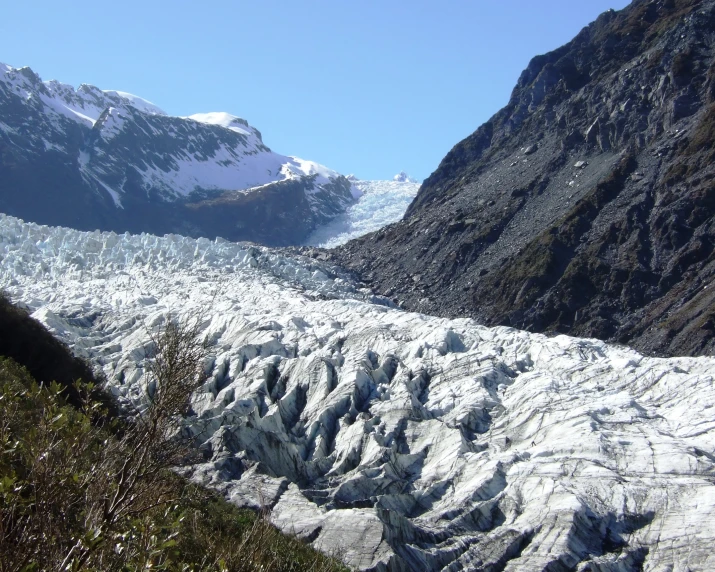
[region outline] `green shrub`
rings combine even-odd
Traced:
[[[191,484],[171,470],[191,456],[191,447],[177,438],[176,421],[187,406],[189,393],[202,381],[201,361],[204,347],[196,338],[196,328],[171,324],[154,341],[157,349],[152,368],[154,389],[146,409],[130,423],[107,422],[103,425],[96,419],[109,419],[92,383],[75,382],[70,405],[65,387],[55,382],[38,384],[26,369],[9,358],[0,358],[0,572],[105,570],[109,571],[174,570],[246,571],[251,570],[344,570],[343,566],[294,539],[282,535],[261,515],[234,507],[215,494]]]
[[[75,380],[80,379],[97,384],[101,380],[97,380],[89,364],[73,355],[65,345],[57,339],[38,321],[30,317],[26,311],[13,305],[6,294],[0,290],[0,356],[11,358],[28,369],[31,376],[39,382],[57,381],[64,389],[66,398],[70,403],[79,406],[80,399],[73,384]],[[114,416],[117,412],[111,399],[98,390],[93,397],[103,402],[105,408]]]

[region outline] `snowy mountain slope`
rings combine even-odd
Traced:
[[[654,359],[595,340],[543,336],[502,327],[486,328],[465,319],[447,320],[382,306],[328,265],[254,246],[173,236],[121,235],[43,227],[0,215],[0,286],[82,355],[103,370],[114,393],[127,403],[142,404],[149,330],[160,327],[169,316],[200,320],[211,345],[207,383],[193,398],[193,415],[186,419],[186,428],[206,453],[207,463],[187,470],[197,480],[212,485],[238,504],[271,506],[274,524],[311,541],[317,548],[340,553],[349,564],[365,570],[498,570],[531,572],[543,570],[695,571],[715,569],[712,545],[715,540],[715,402],[713,358]]]
[[[203,113],[184,118],[167,116],[159,107],[134,95],[83,85],[77,88],[54,81],[43,82],[32,70],[0,64],[0,211],[45,223],[66,225],[89,230],[96,228],[119,231],[179,232],[190,235],[254,240],[277,244],[299,244],[317,225],[326,223],[354,202],[356,191],[342,175],[316,163],[275,153],[263,143],[260,132],[238,117],[223,113]],[[220,211],[228,210],[227,221],[215,221],[216,200]],[[256,204],[264,211],[257,214]]]
[[[420,187],[416,180],[402,172],[389,181],[379,180],[364,181],[351,177],[352,184],[361,194],[356,203],[347,208],[345,212],[326,224],[316,229],[306,240],[307,245],[331,248],[341,245],[354,238],[376,231],[385,226],[401,219]]]

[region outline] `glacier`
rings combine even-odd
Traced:
[[[352,186],[358,190],[357,202],[347,207],[344,213],[339,215],[331,221],[317,228],[306,240],[306,245],[327,248],[334,248],[353,239],[378,230],[387,225],[400,220],[419,190],[420,184],[402,171],[391,180],[361,180],[349,176]]]
[[[0,288],[105,375],[108,389],[127,407],[143,406],[152,333],[169,319],[197,320],[209,344],[205,384],[196,392],[182,429],[204,454],[204,462],[184,469],[193,480],[214,488],[238,505],[269,508],[273,524],[361,570],[650,571],[715,570],[715,390],[715,357],[657,359],[596,340],[534,334],[503,327],[487,328],[467,319],[446,319],[403,311],[355,283],[338,268],[308,256],[228,241],[79,231],[41,226],[0,214]]]

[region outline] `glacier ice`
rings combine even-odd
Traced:
[[[418,192],[420,185],[402,172],[390,181],[377,180],[363,181],[351,176],[352,185],[359,190],[360,195],[356,203],[348,207],[345,212],[326,224],[316,229],[306,241],[307,245],[333,248],[365,234],[375,231],[402,218],[412,200]]]
[[[675,571],[715,569],[715,419],[715,358],[653,359],[600,341],[539,335],[503,327],[487,328],[465,319],[450,320],[401,311],[381,303],[333,267],[302,257],[251,245],[180,237],[83,232],[33,225],[2,215],[0,219],[0,286],[81,355],[87,357],[106,374],[110,389],[126,404],[142,405],[149,334],[170,316],[200,320],[211,347],[206,383],[194,396],[184,430],[205,453],[205,462],[185,469],[192,478],[213,487],[237,504],[270,507],[273,523],[362,570],[621,570]]]
[[[415,183],[419,182],[417,180],[409,176],[405,171],[402,171],[393,177],[393,181],[398,182],[402,182]]]

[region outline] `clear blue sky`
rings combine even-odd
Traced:
[[[363,179],[388,178],[402,169],[421,180],[429,175],[449,149],[506,104],[519,74],[533,56],[561,46],[604,10],[624,8],[628,0],[227,0],[122,1],[110,3],[82,0],[69,2],[24,0],[4,3],[0,25],[0,62],[33,68],[44,79],[55,79],[77,86],[82,83],[130,92],[152,101],[174,116],[222,110],[245,118],[263,133],[265,143],[275,151],[317,161],[345,174],[352,173]]]

